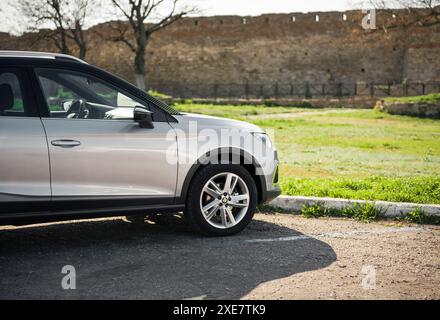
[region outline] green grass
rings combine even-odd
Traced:
[[[167,99],[171,98],[171,97],[165,94],[164,94],[152,89],[151,88],[148,92],[148,94],[154,97],[154,98],[161,99]]]
[[[268,213],[280,213],[280,212],[288,214],[300,215],[306,218],[333,217],[351,218],[352,219],[368,223],[369,222],[386,219],[385,212],[383,209],[376,207],[375,203],[355,204],[346,207],[342,209],[338,209],[330,208],[319,202],[314,205],[306,205],[302,207],[300,211],[295,211],[278,208],[267,204],[265,204],[258,206],[259,212]],[[395,217],[394,220],[401,222],[407,222],[419,224],[423,224],[440,225],[440,216],[428,215],[419,207],[408,213],[403,217]]]
[[[247,105],[234,106],[230,105],[215,105],[205,104],[183,103],[176,103],[172,106],[177,110],[182,112],[191,113],[195,113],[216,116],[239,119],[246,119],[247,116],[251,116],[271,114],[276,114],[295,113],[307,111],[309,112],[318,111],[322,111],[323,109],[298,108],[290,107],[270,107],[262,105],[259,106]]]
[[[402,219],[408,222],[411,222],[419,224],[436,224],[436,225],[440,224],[440,217],[438,216],[434,216],[428,215],[420,208],[416,208],[416,209],[410,212]]]
[[[281,182],[281,186],[285,195],[296,195],[326,197],[352,199],[357,199],[377,201],[377,200],[403,202],[424,203],[433,203],[440,204],[440,177],[435,177],[431,176],[425,177],[394,177],[375,176],[363,178],[353,178],[341,177],[329,179],[330,178],[300,178],[284,177]]]
[[[181,111],[221,116],[249,121],[273,133],[273,139],[279,153],[281,165],[280,170],[280,182],[284,194],[291,195],[321,196],[368,200],[397,201],[440,204],[440,121],[436,120],[386,114],[370,110],[358,110],[342,109],[323,114],[327,109],[311,109],[283,107],[246,106],[214,106],[189,104],[176,106]],[[272,114],[275,118],[265,119],[266,114]],[[287,113],[292,113],[296,117],[286,118]]]
[[[377,220],[384,217],[384,211],[378,208],[371,203],[367,203],[365,204],[355,204],[351,206],[346,207],[340,210],[332,209],[326,207],[321,204],[308,206],[304,206],[301,210],[300,214],[307,218],[328,217],[345,217],[354,219],[359,221],[368,222]]]
[[[403,97],[393,98],[395,97],[387,98],[384,100],[387,102],[391,102],[412,103],[433,103],[440,102],[440,93],[436,93],[438,94],[433,94],[418,96],[407,97]]]
[[[320,204],[308,206],[304,206],[301,210],[299,214],[307,218],[330,217],[343,217],[365,222],[376,221],[385,218],[385,211],[375,206],[374,203],[367,203],[363,204],[355,204],[351,206],[348,206],[342,209],[332,209]],[[429,224],[436,225],[440,224],[440,217],[427,215],[421,208],[416,208],[414,211],[408,212],[404,218],[396,218],[396,220],[420,224]]]
[[[18,99],[14,99],[14,103],[12,109],[12,110],[17,111],[24,111],[24,106],[23,101],[24,100],[16,98]]]

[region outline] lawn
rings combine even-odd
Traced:
[[[242,105],[239,106],[225,105],[195,104],[189,103],[184,104],[178,104],[172,105],[177,109],[182,112],[195,113],[205,114],[207,115],[225,117],[239,119],[246,119],[247,116],[252,116],[273,114],[294,113],[315,111],[324,110],[322,109],[299,108],[283,107],[268,107],[264,106]]]
[[[440,102],[440,93],[435,93],[437,94],[432,94],[419,96],[405,97],[399,97],[395,98],[395,97],[386,98],[385,101],[388,102],[412,103],[435,103]]]
[[[190,104],[174,106],[182,111],[229,117],[251,122],[274,132],[273,140],[279,151],[281,163],[280,182],[285,195],[323,196],[370,200],[377,200],[440,204],[440,120],[420,119],[411,117],[390,115],[372,110],[328,109],[313,109],[282,107],[248,106],[219,106]]]

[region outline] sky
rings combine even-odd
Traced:
[[[202,16],[225,15],[259,15],[265,13],[280,13],[301,12],[324,11],[343,11],[353,8],[353,4],[357,0],[180,0],[185,4],[192,7],[195,6],[199,9],[197,15]],[[3,23],[0,26],[0,31],[15,33],[15,34],[23,32],[23,24],[19,22],[21,19],[11,18],[17,15],[14,6],[15,0],[0,0],[0,13],[3,17],[1,19]],[[104,5],[93,17],[89,19],[88,26],[93,25],[115,17]],[[106,0],[100,0],[105,3]]]

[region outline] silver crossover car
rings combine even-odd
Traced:
[[[206,235],[218,236],[235,234],[245,228],[252,218],[257,205],[279,196],[277,153],[268,135],[257,126],[238,121],[179,112],[121,79],[71,56],[43,53],[0,51],[0,223],[20,224],[29,222],[83,218],[128,214],[132,217],[161,212],[184,212],[185,217],[196,230]]]

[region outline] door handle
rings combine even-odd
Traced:
[[[64,140],[55,140],[51,141],[51,144],[54,146],[65,148],[72,148],[81,145],[81,143],[80,141],[72,140],[66,140],[62,139]]]

